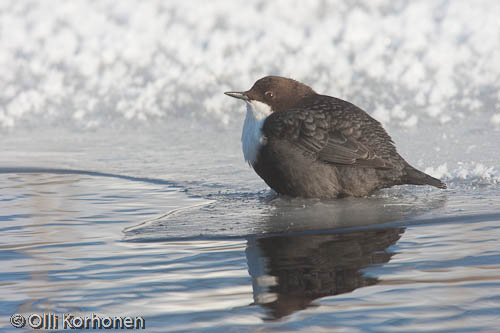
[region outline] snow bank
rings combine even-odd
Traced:
[[[382,121],[409,128],[418,127],[424,118],[438,118],[442,122],[453,120],[460,112],[491,112],[483,101],[500,102],[495,92],[500,84],[500,41],[498,37],[500,2],[484,1],[427,1],[396,3],[386,0],[371,1],[360,7],[349,1],[306,2],[302,1],[276,1],[270,2],[221,0],[208,2],[146,1],[29,1],[5,0],[0,5],[0,128],[45,124],[73,126],[80,128],[109,126],[110,122],[145,122],[179,116],[197,119],[209,117],[228,125],[234,117],[233,102],[221,93],[228,89],[246,89],[258,78],[267,74],[281,74],[307,82],[318,91],[349,99],[369,110],[387,109]],[[498,123],[495,115],[491,123]]]

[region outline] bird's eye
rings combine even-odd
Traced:
[[[272,91],[267,91],[265,94],[266,98],[271,99],[275,96],[274,95]]]

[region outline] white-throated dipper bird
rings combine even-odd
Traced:
[[[268,185],[278,193],[296,197],[317,198],[335,198],[347,196],[365,196],[378,189],[404,184],[429,185],[444,189],[446,184],[412,167],[398,154],[392,140],[380,123],[358,107],[346,101],[317,93],[309,87],[292,79],[274,76],[268,76],[256,81],[250,90],[243,92],[225,92],[229,96],[244,100],[248,106],[242,134],[242,146],[245,159]]]

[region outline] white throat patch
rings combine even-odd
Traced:
[[[261,102],[253,100],[254,101],[247,102],[247,110],[241,138],[244,157],[247,162],[251,165],[256,164],[258,157],[258,152],[261,146],[267,144],[267,139],[262,132],[262,128],[265,120],[272,112],[270,106]]]

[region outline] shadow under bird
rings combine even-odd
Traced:
[[[318,94],[308,86],[292,79],[275,76],[268,76],[256,81],[250,90],[243,92],[225,92],[226,95],[243,100],[248,105],[242,133],[242,146],[245,159],[268,185],[278,193],[295,197],[316,198],[335,198],[347,196],[365,196],[376,190],[402,184],[429,185],[444,189],[446,185],[438,179],[432,177],[414,168],[399,155],[392,140],[380,123],[358,107],[346,101],[332,97]]]

